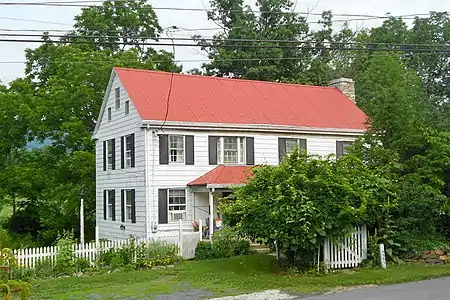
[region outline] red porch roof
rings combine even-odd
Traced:
[[[187,184],[188,186],[209,185],[234,185],[245,184],[247,181],[253,174],[251,170],[252,166],[232,166],[220,165],[198,178],[191,182]]]
[[[178,74],[174,74],[171,81],[171,73],[155,71],[120,68],[113,68],[116,72],[142,119],[150,121],[187,122],[251,125],[273,125],[333,129],[365,130],[366,115],[348,98],[336,88],[332,87],[313,86],[215,77]],[[166,115],[166,104],[169,87],[172,82],[169,110]]]

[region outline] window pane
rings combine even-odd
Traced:
[[[107,112],[108,117],[108,121],[111,121],[111,107],[108,108],[108,114]]]
[[[217,162],[220,163],[222,162],[221,155],[221,138],[218,138],[217,141]]]
[[[119,87],[115,89],[115,108],[118,109],[120,108],[120,89]]]
[[[286,152],[289,153],[290,153],[299,148],[299,140],[297,139],[286,139]]]
[[[239,152],[240,150],[239,157],[239,163],[244,163],[245,151],[245,149],[244,138],[239,138],[240,145]]]
[[[113,141],[112,139],[107,141],[107,157],[108,169],[112,169],[113,157]]]
[[[129,113],[129,101],[126,101],[125,104],[125,115],[128,115]]]
[[[182,189],[178,190],[169,190],[169,220],[172,221],[184,220],[186,217],[186,191]]]
[[[169,143],[170,161],[172,162],[183,163],[184,161],[184,137],[182,136],[170,136]]]
[[[224,140],[224,157],[223,162],[226,163],[237,163],[238,161],[238,145],[237,138],[235,137],[225,137]]]

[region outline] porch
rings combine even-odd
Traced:
[[[212,233],[218,230],[222,227],[222,222],[223,218],[218,209],[218,204],[220,199],[226,197],[231,194],[233,188],[235,187],[244,185],[252,174],[250,166],[243,166],[241,165],[231,166],[220,165],[202,176],[187,184],[193,196],[193,220],[202,220],[202,223],[206,225],[206,237],[212,242]]]

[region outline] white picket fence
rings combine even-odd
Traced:
[[[324,261],[329,268],[335,269],[356,267],[365,259],[367,258],[367,229],[365,225],[362,225],[355,227],[355,231],[349,236],[345,238],[339,238],[333,241],[332,239],[327,239],[324,244],[323,254],[324,256]]]
[[[159,242],[174,244],[179,247],[180,255],[185,259],[189,259],[194,258],[196,245],[202,238],[200,232],[183,232],[181,224],[180,225],[179,231],[173,235],[160,235],[152,239],[139,238],[135,240],[135,245],[149,244]],[[22,268],[34,268],[39,261],[48,260],[55,263],[58,252],[58,246],[51,246],[49,247],[44,247],[21,249],[14,250],[14,254],[17,260],[18,266]],[[77,244],[72,246],[76,257],[86,259],[93,264],[100,253],[107,251],[111,249],[116,249],[130,244],[131,240],[130,239],[106,241],[99,241],[97,238],[97,241],[83,244]]]

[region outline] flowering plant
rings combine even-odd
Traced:
[[[193,222],[193,228],[194,232],[198,232],[199,230],[199,223],[197,222]]]

